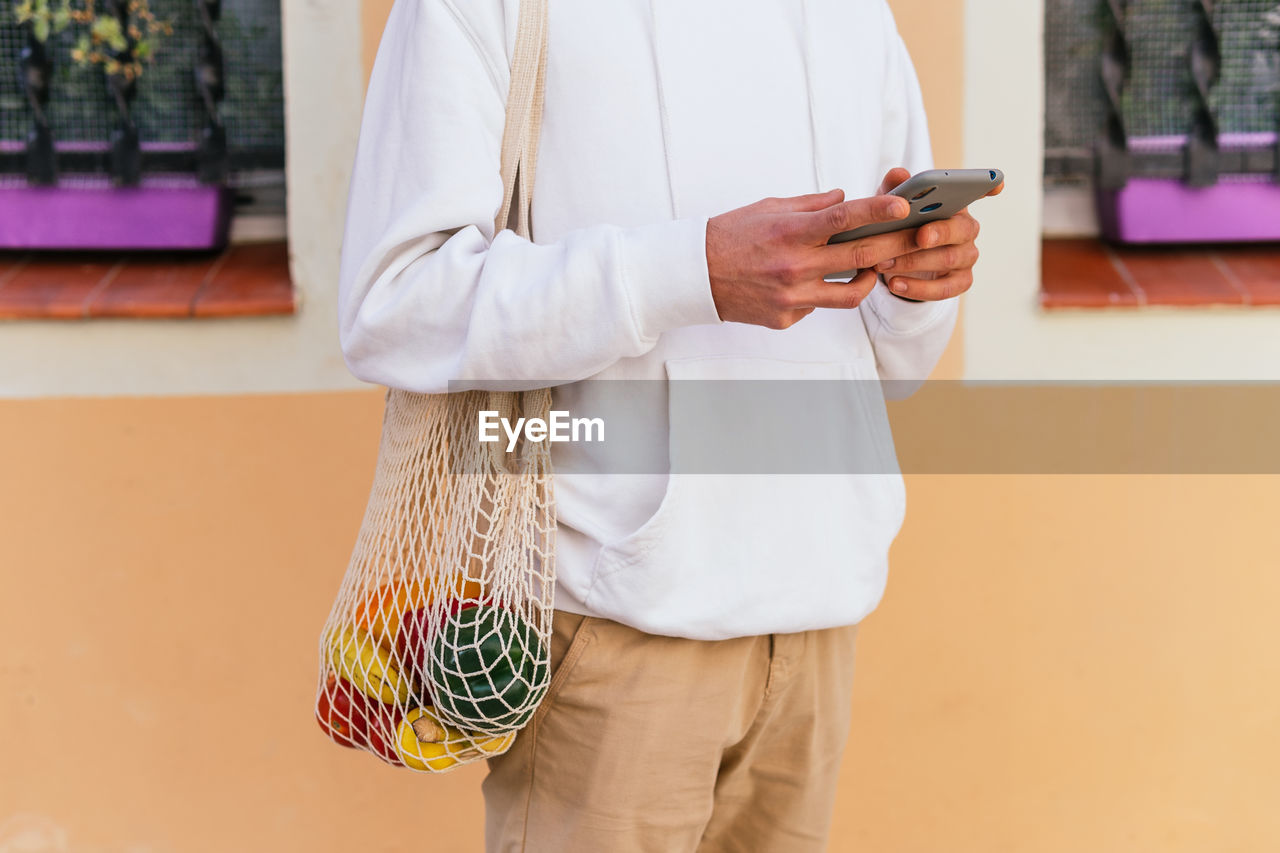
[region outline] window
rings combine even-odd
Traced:
[[[216,277],[239,266],[238,257],[218,260],[229,239],[283,241],[285,212],[283,87],[280,0],[148,0],[157,27],[152,27],[136,2],[73,0],[69,7],[115,21],[128,38],[122,61],[113,69],[83,48],[90,28],[85,20],[37,25],[41,8],[56,10],[61,0],[40,3],[0,0],[0,195],[0,268],[0,316],[41,316],[50,294],[30,292],[99,262],[109,271],[85,293],[122,288],[128,281],[192,279],[194,268],[204,269],[192,291],[169,289],[175,317],[219,312],[198,310],[197,294],[227,290]],[[168,257],[186,273],[161,273],[165,256],[136,254],[141,250],[193,250],[207,253],[203,258]],[[23,250],[88,250],[136,253],[118,258],[53,256]],[[279,311],[281,261],[270,275],[273,311]],[[16,12],[23,7],[38,14],[20,23]],[[115,306],[133,304],[135,295],[120,294]],[[159,309],[157,290],[142,301]],[[97,316],[85,301],[78,315]],[[283,247],[264,255],[284,259]]]
[[[1272,195],[1280,172],[1276,135],[1280,128],[1280,0],[1233,0],[1219,3],[1177,0],[1048,0],[1046,7],[1046,67],[1045,172],[1048,188],[1083,186],[1115,191],[1151,180],[1201,187],[1223,184],[1264,184]],[[1280,239],[1280,233],[1246,231],[1242,237]],[[1214,230],[1221,239],[1235,239],[1230,230]],[[1150,241],[1164,241],[1157,232]]]
[[[1046,305],[1088,305],[1099,293],[1110,304],[1259,304],[1260,293],[1236,273],[1236,256],[1248,257],[1247,266],[1280,270],[1256,249],[1185,252],[1173,275],[1170,254],[1159,256],[1117,246],[1280,242],[1280,0],[1046,0],[1045,231],[1047,237],[1105,236],[1111,247],[1080,241],[1045,247],[1059,269],[1084,252],[1075,267],[1108,272],[1109,285],[1058,296],[1046,263]],[[1199,268],[1197,276],[1186,275],[1186,263]],[[1148,270],[1158,278],[1142,279]]]

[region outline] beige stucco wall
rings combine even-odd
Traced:
[[[375,453],[381,401],[376,392],[268,396],[0,402],[0,541],[7,543],[0,579],[0,851],[474,850],[481,836],[480,770],[424,780],[330,745],[310,719],[317,635],[357,528]],[[909,521],[894,550],[890,592],[861,635],[852,742],[845,761],[832,849],[978,853],[994,850],[1201,853],[1206,850],[1269,851],[1280,830],[1276,707],[1280,707],[1280,659],[1274,654],[1273,625],[1280,599],[1277,478],[911,477]],[[8,848],[20,820],[67,844]]]
[[[0,852],[478,850],[481,828],[480,769],[429,780],[390,770],[371,759],[329,745],[310,718],[317,634],[346,562],[372,473],[382,405],[378,391],[0,401],[0,735]],[[1278,578],[1280,479],[1256,477],[911,477],[908,522],[894,549],[889,595],[862,631],[852,740],[844,765],[832,850],[1074,853],[1270,851],[1279,835],[1280,667],[1271,633],[1280,598]],[[962,4],[939,0],[894,3],[925,83],[940,161],[963,160],[961,16]],[[935,412],[900,407],[895,426],[904,447],[925,445],[940,426]],[[288,28],[308,15],[341,30],[347,11],[333,2],[285,0]],[[140,358],[120,335],[98,343],[124,369]],[[368,46],[388,4],[369,0],[362,21]],[[170,384],[203,394],[200,377],[173,367]],[[291,40],[294,69],[311,48]]]

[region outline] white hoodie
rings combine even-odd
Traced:
[[[819,310],[785,332],[719,321],[711,294],[704,246],[707,218],[766,197],[844,189],[848,198],[873,195],[887,169],[902,165],[914,173],[932,165],[918,81],[885,0],[551,0],[547,89],[532,216],[533,243],[492,227],[502,194],[498,161],[519,0],[395,0],[372,71],[350,191],[340,277],[340,340],[350,370],[366,381],[423,392],[448,391],[450,381],[500,381],[516,388],[556,382],[556,408],[589,409],[596,379],[924,379],[939,358],[955,323],[956,302],[911,303],[878,286],[858,310]],[[876,606],[885,588],[888,549],[903,520],[905,490],[895,465],[889,474],[750,475],[746,474],[558,474],[558,608],[612,619],[652,633],[707,639],[824,628],[857,622]],[[815,422],[814,441],[839,444],[888,434],[883,400],[855,393],[869,435],[829,434]],[[588,452],[557,444],[556,454]]]

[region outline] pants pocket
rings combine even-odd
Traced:
[[[594,621],[592,617],[560,611],[554,613],[551,643],[551,656],[552,676],[547,692],[531,720],[530,725],[536,724],[548,711],[591,639],[590,623]]]

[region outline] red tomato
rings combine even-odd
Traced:
[[[391,764],[402,764],[393,745],[397,725],[393,706],[383,704],[355,690],[351,684],[331,673],[328,677],[317,706],[317,721],[323,731],[338,744],[348,747],[366,749]]]

